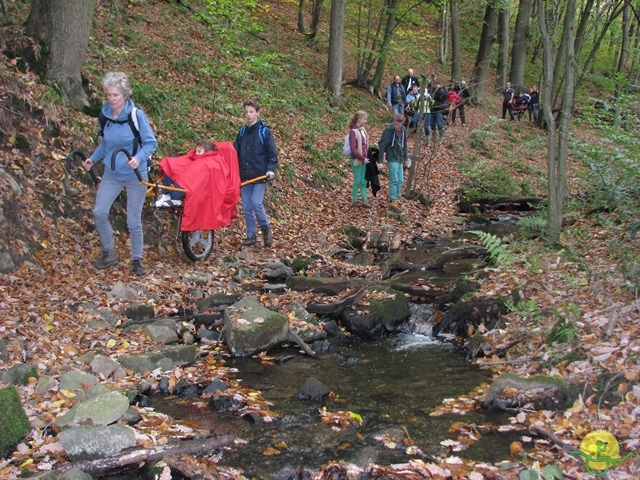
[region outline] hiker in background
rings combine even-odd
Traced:
[[[103,176],[98,189],[93,213],[97,230],[101,240],[103,251],[102,257],[92,265],[98,269],[105,269],[117,263],[113,230],[109,221],[109,213],[114,202],[121,192],[126,188],[127,210],[127,222],[130,238],[130,250],[131,266],[134,274],[140,276],[146,273],[142,264],[143,248],[142,210],[146,193],[146,186],[139,181],[133,169],[137,169],[144,180],[148,180],[148,163],[158,144],[145,114],[135,106],[130,97],[132,92],[128,76],[121,72],[108,72],[101,81],[107,98],[101,112],[106,120],[101,140],[96,150],[83,162],[83,166],[87,171],[100,160],[106,160]],[[120,151],[115,160],[115,170],[111,168],[112,154],[119,148],[124,148],[131,154],[130,158]],[[129,117],[132,113],[136,116],[135,121]],[[139,131],[134,131],[134,123]]]
[[[404,89],[407,94],[412,91],[414,86],[420,86],[418,77],[414,75],[414,70],[410,67],[407,74],[402,78],[401,83]]]
[[[155,202],[155,206],[159,208],[164,207],[182,206],[182,200],[185,194],[181,192],[171,191],[168,193],[162,193],[159,199]],[[201,140],[197,145],[195,149],[192,150],[185,156],[192,161],[196,160],[207,152],[216,151],[217,147],[214,143],[209,140]],[[176,184],[164,171],[162,185],[168,187],[183,188]]]
[[[538,123],[539,99],[539,91],[536,85],[533,85],[529,93],[530,97],[529,110],[529,121],[533,120],[532,119],[532,115],[535,123]]]
[[[367,157],[368,149],[368,137],[364,127],[367,121],[367,113],[364,111],[357,111],[350,119],[348,126],[350,130],[349,135],[349,142],[351,150],[351,154],[350,163],[354,177],[352,189],[352,206],[361,206],[367,208],[372,208],[367,197],[367,181],[365,178],[366,168],[370,158]],[[360,196],[361,202],[359,200]]]
[[[507,110],[509,112],[510,118],[513,122],[514,118],[513,107],[512,107],[514,96],[514,91],[511,87],[511,83],[506,81],[506,85],[502,92],[502,113],[501,117],[504,121],[506,114]]]
[[[388,125],[383,132],[380,141],[378,145],[380,154],[379,161],[382,161],[382,157],[386,158],[389,172],[389,190],[390,208],[396,211],[401,211],[398,201],[400,190],[404,180],[404,165],[408,160],[408,154],[406,132],[403,125],[405,116],[401,113],[397,113],[393,115],[392,123]],[[382,163],[377,165],[381,167]]]
[[[406,96],[406,92],[402,86],[400,76],[394,75],[394,80],[388,87],[386,93],[387,107],[392,109],[393,114],[399,113],[403,114],[405,109]]]
[[[244,100],[243,106],[246,123],[239,131],[234,142],[234,147],[238,155],[239,168],[241,181],[245,182],[264,175],[270,180],[274,178],[277,164],[277,154],[273,135],[269,127],[259,118],[260,106],[257,100],[253,99]],[[257,226],[260,226],[263,236],[264,246],[270,246],[273,242],[272,232],[263,202],[266,183],[264,181],[248,184],[241,188],[241,201],[245,217],[246,229],[246,238],[241,242],[241,246],[253,246],[256,242]]]
[[[459,114],[462,126],[466,125],[465,109],[465,105],[470,97],[471,96],[469,92],[465,80],[461,80],[457,86],[458,90],[458,94],[460,98],[460,103],[458,107]]]
[[[438,135],[441,143],[444,137],[443,118],[444,111],[448,109],[447,98],[448,94],[446,89],[441,84],[438,80],[433,81],[433,92],[431,95],[433,99],[433,104],[431,108],[430,119],[430,127],[434,142],[436,139],[436,135]]]

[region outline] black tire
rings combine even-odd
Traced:
[[[199,230],[197,231],[189,232],[185,231],[181,232],[181,238],[183,250],[188,258],[193,261],[203,261],[208,259],[213,250],[214,230]]]

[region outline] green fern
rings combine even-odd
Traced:
[[[476,235],[480,238],[482,245],[487,251],[491,260],[497,265],[509,266],[515,262],[515,257],[510,247],[502,242],[497,236],[483,231],[474,230],[469,232],[470,233]]]

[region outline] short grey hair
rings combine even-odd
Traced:
[[[117,88],[121,92],[125,98],[130,98],[132,91],[128,76],[122,72],[108,72],[102,79],[103,88],[105,89],[110,86]]]

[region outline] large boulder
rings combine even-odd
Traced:
[[[233,356],[250,356],[269,349],[285,341],[288,334],[288,322],[284,315],[266,308],[260,303],[257,297],[245,297],[238,302],[226,308],[224,314],[224,332],[226,344]]]
[[[363,337],[377,337],[394,330],[411,316],[408,299],[404,293],[387,286],[373,286],[367,288],[367,305],[357,304],[343,311],[341,315],[343,326],[352,334]]]

